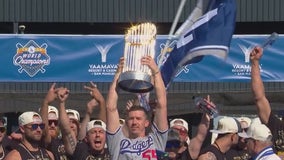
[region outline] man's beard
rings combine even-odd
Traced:
[[[28,136],[25,137],[28,142],[32,144],[37,145],[39,144],[41,140],[39,140],[41,139],[37,140],[35,138]]]
[[[52,138],[56,138],[59,134],[59,131],[55,128],[51,128],[54,130],[49,129],[49,131],[48,131],[50,135]]]

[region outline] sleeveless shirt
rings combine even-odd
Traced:
[[[22,160],[49,160],[51,159],[47,152],[47,150],[43,148],[39,147],[38,151],[29,151],[28,148],[21,143],[20,143],[16,149],[19,153],[20,155]]]
[[[215,155],[215,156],[217,159],[218,160],[226,160],[226,157],[224,153],[223,153],[214,146],[212,145],[210,145],[201,150],[200,155],[204,154],[208,152],[210,152]]]

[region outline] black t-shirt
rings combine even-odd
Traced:
[[[177,155],[176,159],[179,160],[192,160],[192,159],[188,151],[188,148],[180,154]]]
[[[68,158],[68,155],[67,157],[65,149],[62,139],[56,138],[55,138],[51,140],[51,142],[47,148],[49,150],[54,154],[55,160],[68,160],[71,158]]]
[[[212,145],[210,145],[206,147],[201,150],[199,155],[206,154],[204,153],[210,152],[214,154],[217,159],[218,160],[230,160],[228,159],[227,159],[224,153],[223,153],[214,146]]]
[[[93,151],[92,150],[89,146],[85,141],[81,141],[77,143],[76,148],[72,157],[73,157],[74,160],[111,160],[110,155],[107,149],[104,149],[103,153],[97,153]]]
[[[250,160],[252,159],[249,153],[247,152],[249,151],[238,149],[232,149],[231,147],[231,149],[227,151],[225,155],[228,160]]]
[[[278,152],[284,152],[284,122],[283,122],[279,119],[271,112],[270,117],[269,115],[269,120],[267,124],[267,126],[271,131],[273,138],[274,149]]]

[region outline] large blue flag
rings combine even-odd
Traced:
[[[202,60],[203,56],[208,55],[212,55],[220,57],[225,58],[229,50],[230,43],[234,32],[235,27],[236,7],[235,0],[211,0],[209,4],[208,3],[208,8],[204,15],[203,15],[193,23],[193,25],[186,29],[179,39],[173,43],[175,43],[173,50],[166,54],[167,58],[161,67],[161,71],[164,83],[168,87],[170,83],[174,78],[179,71],[185,66],[189,64],[196,63]]]

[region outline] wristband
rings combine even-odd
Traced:
[[[160,70],[156,71],[156,72],[151,75],[154,76],[160,72]]]

